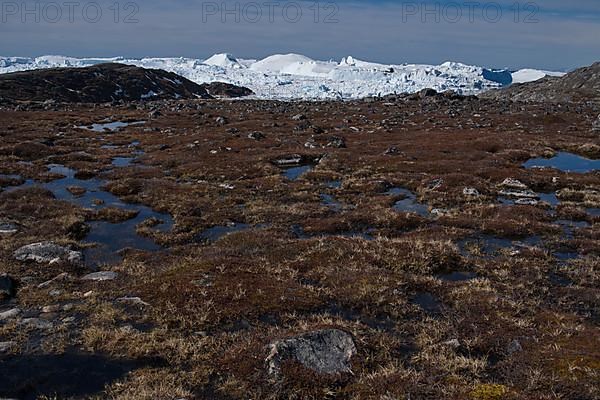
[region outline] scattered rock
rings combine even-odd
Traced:
[[[82,187],[78,186],[70,186],[66,188],[71,194],[77,197],[81,196],[86,193],[86,189]]]
[[[517,189],[528,189],[527,185],[524,184],[520,181],[516,179],[512,178],[506,178],[499,186],[508,188]]]
[[[336,329],[329,329],[311,332],[298,336],[274,342],[269,345],[269,354],[266,360],[270,374],[278,374],[280,371],[281,363],[286,360],[297,361],[305,367],[322,374],[330,374],[346,372],[350,372],[350,359],[358,352],[351,335],[343,331]]]
[[[251,139],[259,141],[265,138],[266,137],[262,132],[256,131],[248,134],[248,138]]]
[[[0,300],[13,297],[15,293],[15,282],[11,277],[6,274],[0,274]]]
[[[517,205],[527,205],[534,206],[538,204],[539,203],[538,200],[537,200],[533,198],[520,198],[514,201],[514,203]]]
[[[99,272],[91,273],[86,275],[81,278],[82,280],[91,281],[107,281],[116,279],[118,275],[116,272],[110,271],[101,271]]]
[[[44,330],[53,328],[53,325],[52,323],[46,320],[39,318],[25,318],[20,321],[19,324],[20,325],[36,329]]]
[[[301,114],[297,114],[292,117],[292,120],[297,121],[305,120],[308,118],[305,115]]]
[[[456,339],[452,339],[445,342],[443,344],[454,349],[458,349],[460,346],[461,345],[459,340],[455,338]]]
[[[523,351],[522,345],[521,345],[519,341],[515,339],[508,345],[506,350],[508,354],[512,354]]]
[[[115,299],[117,302],[128,303],[134,305],[136,305],[149,306],[150,304],[142,300],[141,298],[137,297],[123,297]]]
[[[220,116],[218,117],[217,117],[215,121],[217,125],[222,126],[227,124],[228,123],[228,119],[226,117]]]
[[[332,137],[330,141],[328,142],[327,147],[338,148],[346,148],[346,143],[344,138],[338,137]]]
[[[463,191],[463,195],[470,197],[478,197],[480,196],[480,192],[475,188],[464,188]]]
[[[59,311],[60,311],[61,308],[60,305],[54,304],[56,305],[52,305],[44,306],[41,310],[42,313],[55,313]]]
[[[65,262],[76,265],[83,263],[83,254],[78,251],[74,251],[62,246],[56,244],[52,242],[41,242],[23,246],[14,252],[14,257],[19,261],[31,261],[39,263],[53,264],[59,262]]]
[[[39,289],[45,288],[49,286],[53,283],[58,281],[62,281],[66,280],[70,278],[70,274],[65,272],[58,275],[54,278],[48,281],[39,284],[38,287]]]
[[[14,308],[0,313],[0,321],[4,321],[15,318],[16,317],[21,313],[21,310],[18,308]]]
[[[18,232],[18,228],[15,224],[8,222],[0,221],[0,235],[11,235]]]
[[[399,149],[395,146],[390,146],[384,153],[384,155],[397,155],[400,153]]]

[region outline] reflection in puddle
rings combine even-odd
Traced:
[[[326,183],[326,186],[329,188],[333,189],[337,189],[341,187],[342,183],[340,180],[334,180]]]
[[[563,287],[570,286],[572,285],[572,281],[562,276],[555,273],[550,273],[548,276],[549,281],[554,285]]]
[[[162,222],[155,229],[161,232],[165,232],[171,229],[173,225],[173,221],[170,215],[157,212],[146,206],[135,204],[125,203],[109,192],[101,189],[105,182],[97,178],[82,180],[75,177],[76,171],[61,165],[54,164],[49,166],[50,173],[63,175],[63,178],[39,185],[50,190],[57,199],[67,201],[84,208],[100,209],[108,207],[115,207],[139,212],[135,218],[119,223],[113,223],[105,221],[96,221],[89,223],[91,229],[83,242],[96,244],[96,247],[84,249],[86,264],[92,267],[97,267],[103,264],[111,264],[121,261],[120,250],[127,248],[152,251],[162,248],[152,240],[137,234],[136,226],[146,220],[155,219]],[[73,187],[85,188],[85,192],[76,196],[68,190]],[[33,186],[36,182],[28,182],[21,187]]]
[[[416,195],[411,191],[407,189],[403,188],[395,187],[387,191],[385,195],[398,196],[403,196],[404,198],[398,201],[394,204],[393,209],[400,212],[414,213],[427,218],[430,214],[428,206],[421,204],[417,202]]]
[[[566,172],[586,173],[600,169],[600,160],[592,160],[571,153],[563,152],[559,152],[556,156],[548,159],[544,158],[537,158],[529,160],[522,165],[526,168],[554,168]]]
[[[322,204],[332,209],[332,210],[337,212],[341,210],[342,206],[341,203],[337,202],[333,196],[326,194],[322,194],[320,195],[322,202]]]
[[[283,174],[287,179],[294,181],[298,179],[304,174],[314,168],[314,165],[310,164],[312,165],[306,165],[288,168],[284,169]]]
[[[428,292],[420,292],[415,295],[413,299],[413,303],[421,307],[426,313],[431,314],[440,314],[443,308],[443,305],[435,296]]]
[[[505,250],[532,247],[539,247],[542,243],[542,239],[538,236],[532,236],[519,240],[513,240],[505,238],[502,238],[491,235],[482,234],[477,236],[463,239],[458,242],[458,246],[462,255],[467,256],[473,253],[476,254],[480,254],[487,257],[497,255],[500,251]]]
[[[587,214],[595,217],[600,216],[600,208],[587,208],[586,211]]]
[[[199,241],[204,241],[215,242],[224,236],[232,233],[247,230],[254,227],[250,224],[236,223],[232,223],[224,226],[216,226],[209,228],[197,235],[196,239]]]
[[[132,157],[114,157],[112,161],[112,165],[116,167],[126,167],[130,165],[134,160],[134,158]]]
[[[102,123],[92,124],[88,126],[83,125],[81,126],[77,126],[77,128],[89,130],[96,132],[100,132],[109,131],[114,132],[122,128],[129,126],[137,125],[141,125],[145,123],[145,121],[124,122],[118,121],[114,121],[116,122]]]

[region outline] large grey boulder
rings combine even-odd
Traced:
[[[76,265],[83,263],[83,254],[78,251],[73,251],[66,247],[58,245],[52,242],[41,242],[23,246],[14,252],[14,257],[19,261],[32,261],[38,263],[54,264],[60,262],[65,262]]]
[[[116,279],[118,275],[116,272],[110,271],[99,271],[101,272],[97,272],[91,273],[86,275],[81,278],[82,280],[91,281],[108,281]]]
[[[305,367],[321,374],[332,374],[350,371],[350,359],[358,352],[352,337],[349,333],[336,329],[329,329],[306,333],[295,337],[274,342],[269,345],[269,354],[266,360],[269,374],[279,374],[282,361],[286,360],[297,361]]]

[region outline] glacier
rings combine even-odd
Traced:
[[[547,75],[561,76],[557,73],[530,69],[513,72],[506,70],[494,70],[450,61],[439,65],[415,64],[383,64],[359,60],[351,56],[345,57],[340,61],[320,61],[298,54],[276,54],[260,60],[238,59],[231,54],[221,53],[205,59],[183,58],[144,58],[138,59],[121,57],[99,58],[78,58],[55,55],[50,55],[32,58],[24,57],[0,57],[0,74],[35,69],[63,67],[84,67],[101,63],[116,62],[147,68],[156,68],[176,73],[199,84],[219,81],[247,87],[253,90],[256,98],[286,100],[314,100],[353,99],[399,93],[414,93],[426,88],[432,88],[438,91],[452,90],[461,94],[473,94],[519,82],[539,79]]]

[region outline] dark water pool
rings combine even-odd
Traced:
[[[416,196],[413,192],[404,188],[396,187],[392,188],[386,192],[387,195],[396,196],[403,196],[404,198],[398,201],[394,204],[393,209],[400,212],[414,213],[427,218],[430,214],[428,206],[423,204],[418,203]]]
[[[559,152],[556,156],[548,159],[544,158],[537,158],[529,160],[522,165],[526,168],[554,168],[566,172],[585,173],[600,170],[600,160],[593,160],[582,157],[572,153],[564,152]]]
[[[38,185],[51,191],[57,199],[67,201],[84,208],[99,209],[110,207],[115,207],[139,212],[135,218],[119,223],[113,223],[105,221],[94,221],[88,224],[91,228],[83,242],[96,244],[96,246],[84,250],[87,266],[96,267],[105,264],[111,264],[119,262],[122,258],[119,251],[128,248],[151,251],[158,251],[161,247],[152,240],[137,234],[136,226],[146,220],[156,219],[162,222],[153,228],[163,233],[171,229],[174,222],[169,214],[156,212],[149,207],[139,204],[125,203],[116,196],[102,189],[105,183],[102,179],[94,178],[83,180],[75,177],[76,171],[64,166],[55,164],[49,166],[49,172],[62,175],[65,177]],[[83,187],[86,191],[81,195],[75,196],[66,188],[73,187]],[[22,186],[35,186],[35,182],[29,181]]]
[[[294,181],[300,178],[302,175],[311,170],[315,167],[315,165],[309,164],[310,165],[305,165],[288,168],[283,169],[283,175],[288,179]]]
[[[118,121],[103,123],[99,123],[88,125],[79,126],[77,128],[90,130],[96,132],[100,132],[109,131],[113,132],[125,127],[133,125],[141,125],[145,123],[145,121],[124,122]]]

